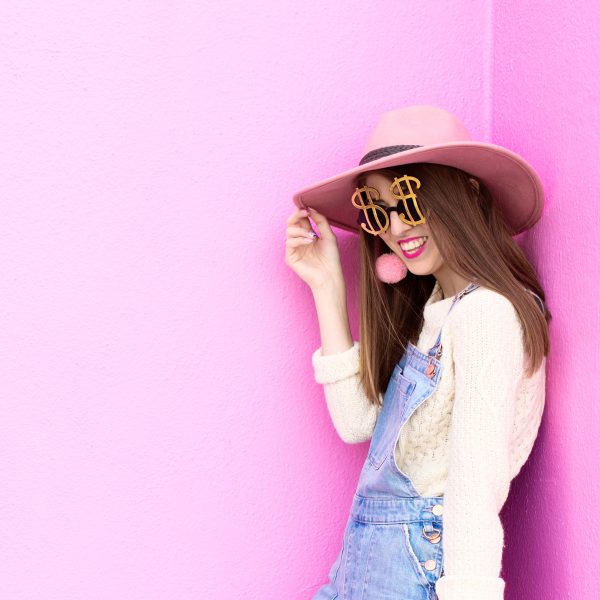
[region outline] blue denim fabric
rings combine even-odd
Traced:
[[[329,572],[329,581],[318,590],[313,600],[436,600],[435,584],[443,573],[443,496],[429,497],[419,495],[410,479],[396,465],[394,455],[395,447],[402,428],[416,409],[432,395],[438,385],[442,369],[441,326],[436,342],[426,354],[409,342],[405,353],[395,367],[384,395],[383,404],[372,435],[369,451],[361,472],[343,537],[342,547]],[[448,314],[462,297],[480,286],[472,283],[454,298]]]

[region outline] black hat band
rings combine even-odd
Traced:
[[[370,151],[366,154],[362,158],[359,163],[359,166],[367,162],[370,162],[379,158],[400,152],[408,150],[415,148],[422,147],[421,145],[395,145],[391,146],[387,146],[375,149]]]

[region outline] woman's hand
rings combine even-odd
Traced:
[[[325,217],[311,208],[309,213],[306,209],[298,209],[287,218],[285,262],[295,273],[309,285],[313,292],[328,286],[344,286],[344,281],[337,239]],[[308,213],[317,226],[321,237],[318,237],[312,228],[308,217]]]

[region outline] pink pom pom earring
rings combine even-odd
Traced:
[[[380,255],[375,262],[375,268],[378,278],[385,283],[396,283],[406,277],[408,270],[405,264],[397,254],[391,252]]]

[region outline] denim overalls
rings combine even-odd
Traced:
[[[442,355],[441,326],[436,342],[426,355],[409,341],[405,353],[393,370],[373,433],[367,458],[361,472],[345,530],[341,549],[329,573],[329,582],[318,590],[312,600],[436,600],[435,583],[443,573],[443,496],[429,497],[420,495],[409,478],[396,467],[394,453],[401,429],[416,409],[435,391],[441,375],[442,365],[439,359]],[[479,284],[471,283],[455,297],[448,314],[461,298],[477,288]]]

